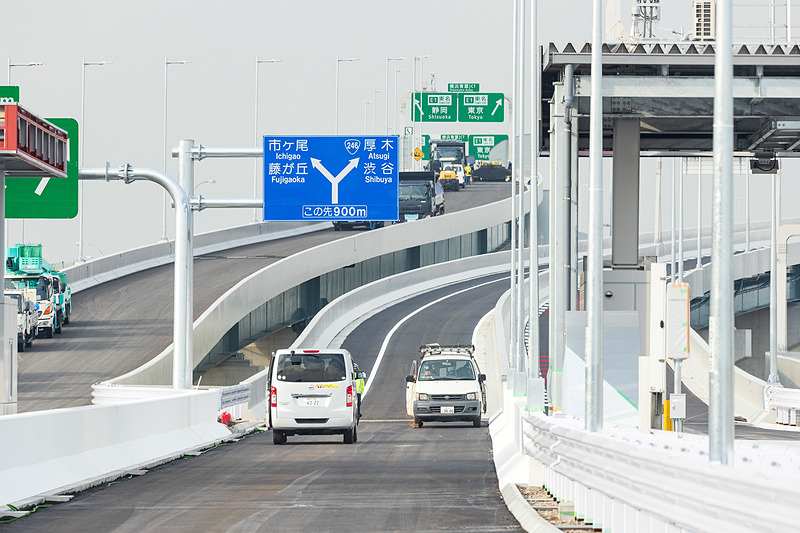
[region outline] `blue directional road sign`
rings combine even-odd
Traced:
[[[398,221],[398,136],[264,136],[264,220],[280,221],[327,220],[334,221]]]

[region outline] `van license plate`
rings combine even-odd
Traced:
[[[406,220],[416,220],[420,217],[416,214],[406,214],[405,217]]]
[[[317,398],[310,398],[305,400],[305,405],[308,406],[320,406],[321,404],[321,399]]]
[[[454,406],[442,406],[441,409],[441,413],[444,414],[454,414]]]

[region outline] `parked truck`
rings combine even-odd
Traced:
[[[5,296],[15,300],[17,304],[17,312],[18,318],[17,322],[18,328],[18,352],[24,352],[27,347],[31,347],[35,338],[38,333],[38,315],[35,302],[27,298],[24,291],[20,290],[4,290]]]
[[[399,173],[399,221],[416,220],[445,213],[443,186],[437,181],[433,171],[411,171]]]
[[[26,297],[38,304],[38,318],[37,322],[39,333],[51,339],[54,334],[60,334],[66,317],[71,311],[71,291],[66,282],[66,275],[58,272],[46,261],[42,257],[42,248],[40,244],[19,244],[6,250],[6,264],[5,289],[23,291]],[[64,280],[62,284],[62,274]]]
[[[429,165],[430,169],[438,175],[444,168],[448,164],[456,164],[461,165],[462,169],[466,167],[467,163],[467,150],[466,143],[462,141],[452,141],[448,140],[432,139],[430,142],[430,149],[431,157]]]

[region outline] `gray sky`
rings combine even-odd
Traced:
[[[483,91],[511,93],[511,0],[408,0],[400,3],[369,0],[239,1],[235,2],[139,0],[135,2],[33,0],[19,1],[1,0],[4,28],[0,35],[0,45],[11,62],[43,62],[43,67],[12,69],[12,84],[20,86],[21,104],[40,116],[81,118],[81,61],[113,61],[112,65],[86,67],[86,89],[84,166],[130,163],[138,167],[163,168],[164,58],[192,60],[191,64],[169,66],[168,141],[170,148],[185,137],[207,146],[255,146],[254,119],[255,58],[281,58],[281,63],[260,65],[259,134],[333,134],[336,57],[358,57],[361,61],[340,64],[340,134],[364,134],[365,104],[380,89],[374,104],[366,106],[368,130],[371,134],[373,109],[377,133],[385,130],[386,57],[425,55],[424,78],[428,82],[433,72],[439,90],[451,82],[479,82]],[[96,257],[155,242],[161,237],[162,189],[150,183],[85,183],[85,254]],[[540,42],[582,42],[590,40],[591,0],[540,0]],[[253,197],[254,160],[205,160],[196,164],[196,183],[215,178],[217,183],[203,185],[199,192],[208,197]],[[78,218],[71,220],[30,220],[25,223],[25,241],[43,243],[47,260],[71,263],[77,256]],[[249,223],[253,210],[206,210],[195,217],[196,233]],[[666,0],[663,28],[689,27],[691,0]],[[425,133],[507,133],[509,122],[479,127],[425,124]],[[398,68],[398,94],[407,94],[411,87],[411,59],[391,62],[390,97],[394,96],[394,69]],[[21,241],[22,222],[10,221],[10,241]],[[630,0],[622,0],[623,25],[629,26]],[[174,236],[174,211],[168,210],[168,236]],[[169,157],[167,172],[176,176],[176,162]],[[390,103],[390,125],[394,124],[395,103]]]

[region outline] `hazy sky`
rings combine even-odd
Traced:
[[[81,118],[81,60],[114,62],[105,66],[86,66],[85,142],[83,166],[130,163],[137,167],[163,168],[164,60],[190,60],[190,64],[169,66],[168,101],[168,143],[171,148],[183,137],[211,147],[256,146],[254,127],[255,58],[280,58],[280,63],[260,65],[259,134],[334,134],[336,57],[359,57],[358,62],[340,64],[339,133],[361,134],[372,129],[373,111],[377,133],[385,130],[386,57],[431,55],[424,63],[424,80],[434,75],[439,90],[451,82],[479,82],[483,91],[511,93],[511,0],[408,0],[401,2],[366,0],[238,1],[234,2],[139,0],[132,2],[100,0],[0,0],[3,24],[0,46],[11,63],[42,62],[43,67],[11,69],[12,84],[20,86],[21,104],[40,116]],[[162,189],[151,183],[85,182],[85,254],[96,257],[155,242],[162,236]],[[590,40],[591,0],[539,0],[539,41],[579,42]],[[253,197],[254,160],[207,159],[196,164],[195,183],[216,179],[199,190],[206,197]],[[78,218],[71,220],[28,220],[25,224],[25,241],[43,243],[47,260],[72,262],[77,256]],[[248,223],[253,217],[252,209],[208,209],[194,217],[196,233]],[[666,0],[662,36],[670,37],[670,28],[689,27],[691,0]],[[397,87],[400,98],[412,88],[412,60],[390,62],[390,98],[394,99],[394,70],[399,68]],[[424,125],[426,133],[507,133],[509,122],[481,127]],[[22,239],[22,222],[12,220],[9,239],[14,243]],[[629,26],[630,0],[622,0],[623,25]],[[168,236],[174,236],[174,211],[168,210]],[[176,176],[176,161],[169,157],[166,171]],[[389,124],[393,125],[396,105],[391,101]]]

